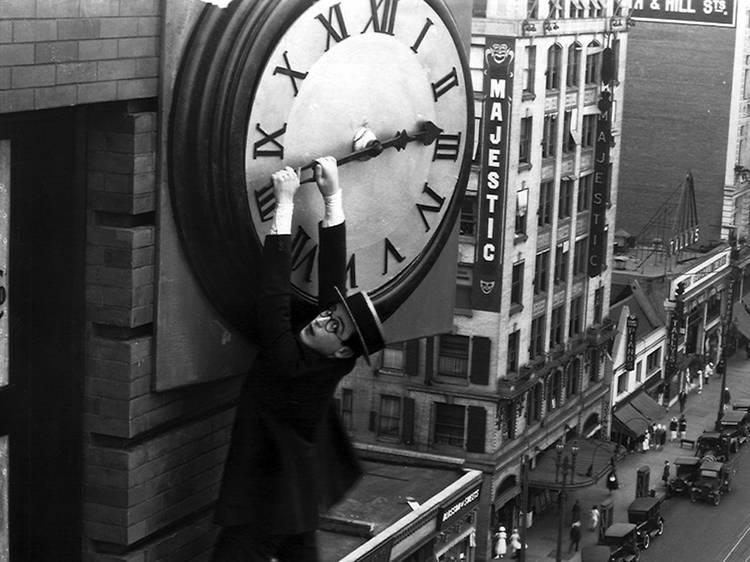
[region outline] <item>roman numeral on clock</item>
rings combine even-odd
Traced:
[[[420,33],[415,42],[411,47],[411,48],[416,54],[420,46],[426,35],[428,30],[434,23],[430,18],[426,18],[425,24],[420,32]]]
[[[307,77],[307,72],[303,72],[292,69],[287,56],[288,52],[286,50],[283,54],[285,65],[284,67],[278,66],[274,69],[273,75],[280,74],[288,76],[292,82],[295,98],[298,93],[298,89],[297,80],[303,80]]]
[[[383,275],[388,274],[389,255],[396,259],[397,263],[403,262],[406,258],[402,255],[388,238],[385,238],[384,243],[384,262]]]
[[[456,134],[440,134],[436,140],[433,160],[450,160],[455,161],[457,160],[460,146],[461,133]]]
[[[384,33],[390,35],[394,35],[393,30],[395,23],[396,13],[399,0],[370,0],[371,11],[372,15],[362,32],[363,33],[367,31],[371,24],[375,33]]]
[[[253,148],[253,158],[258,158],[259,156],[268,157],[277,157],[283,160],[284,146],[276,139],[285,133],[286,129],[286,123],[279,129],[269,134],[258,124],[256,124],[256,131],[264,135],[261,139],[254,143]],[[272,145],[268,148],[262,148],[270,143]]]
[[[437,102],[439,98],[454,87],[458,87],[458,78],[456,69],[454,66],[452,71],[431,85],[433,90],[434,100]]]
[[[346,265],[345,275],[347,275],[349,279],[349,288],[353,289],[358,287],[356,277],[356,254],[352,254]]]
[[[317,253],[318,244],[312,244],[310,247],[311,238],[301,226],[299,226],[292,241],[291,249],[292,257],[292,272],[303,266],[304,278],[308,283],[312,280],[312,273]]]
[[[273,184],[272,184],[254,192],[254,196],[260,217],[262,222],[266,222],[271,219],[274,213],[276,205],[276,200],[273,191]]]
[[[328,34],[326,38],[326,51],[329,50],[332,38],[335,42],[339,42],[349,37],[343,16],[340,3],[337,3],[329,8],[328,18],[322,14],[317,15],[315,19],[319,20],[325,28]]]
[[[445,198],[439,195],[425,183],[422,193],[426,193],[431,199],[438,204],[432,205],[416,203],[416,206],[424,223],[426,233],[431,228],[424,212],[430,212],[439,213],[445,201]]]

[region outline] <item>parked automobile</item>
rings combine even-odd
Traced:
[[[638,546],[642,549],[648,549],[650,544],[651,538],[662,535],[664,531],[664,519],[661,515],[661,505],[663,501],[663,497],[653,497],[649,496],[637,498],[632,502],[628,508],[628,522],[636,525],[638,534]]]
[[[675,473],[674,477],[669,480],[666,493],[667,497],[679,494],[689,493],[691,487],[698,475],[699,467],[702,459],[698,457],[678,457],[672,463]]]
[[[740,400],[733,403],[733,410],[739,410],[750,411],[750,400]]]
[[[690,494],[691,503],[698,500],[709,501],[718,506],[721,500],[721,496],[731,491],[731,479],[734,472],[727,463],[705,459],[700,464],[698,477],[691,487]]]
[[[696,444],[696,456],[699,457],[710,455],[720,462],[726,462],[729,458],[731,454],[737,451],[739,444],[735,441],[734,446],[731,442],[730,432],[706,430],[698,438]]]
[[[612,560],[610,547],[603,545],[589,545],[583,547],[581,550],[581,562],[609,562]]]
[[[733,446],[735,450],[740,446],[746,442],[750,433],[750,412],[739,410],[732,410],[724,412],[720,421],[722,432],[726,432],[730,439],[730,450]]]
[[[640,558],[640,549],[638,545],[638,530],[636,525],[632,523],[614,523],[606,529],[602,542],[610,548],[610,556],[609,560],[612,562],[637,562]]]

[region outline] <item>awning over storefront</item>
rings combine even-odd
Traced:
[[[575,473],[572,479],[569,473],[566,483],[566,487],[579,488],[588,486],[596,482],[610,468],[610,460],[615,453],[616,444],[610,441],[605,441],[594,439],[579,439],[570,440],[563,449],[561,457],[572,459],[572,451],[574,446],[578,448],[576,456]],[[529,472],[529,486],[539,488],[546,488],[555,489],[562,486],[562,473],[556,468],[557,454],[555,447],[551,447],[538,455],[535,468]]]
[[[745,338],[750,339],[750,312],[748,312],[747,306],[743,301],[733,304],[733,319],[737,329]]]
[[[648,419],[652,421],[660,419],[664,413],[663,407],[660,407],[656,401],[643,391],[630,400],[630,404]]]
[[[626,403],[618,407],[617,411],[614,412],[613,417],[614,421],[618,424],[620,428],[636,437],[643,435],[650,424],[649,420],[630,403]]]

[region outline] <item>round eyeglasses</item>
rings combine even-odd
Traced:
[[[331,317],[336,307],[330,307],[324,310],[319,313],[319,316],[323,318],[329,318],[325,324],[324,328],[327,332],[332,333],[338,336],[338,330],[341,324],[339,320]]]

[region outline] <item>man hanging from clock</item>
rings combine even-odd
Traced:
[[[324,202],[324,216],[319,225],[319,314],[299,329],[294,326],[291,311],[291,228],[295,194],[300,186],[298,174],[288,167],[271,175],[277,205],[271,229],[264,242],[260,293],[257,303],[257,323],[261,350],[243,386],[238,405],[234,429],[215,519],[223,527],[214,552],[214,562],[264,561],[317,562],[316,532],[319,512],[338,502],[361,474],[353,448],[334,408],[333,393],[339,381],[352,370],[359,355],[369,361],[369,354],[385,347],[379,316],[367,294],[362,291],[345,298],[346,239],[343,207],[336,160],[330,156],[316,160],[314,177]]]

